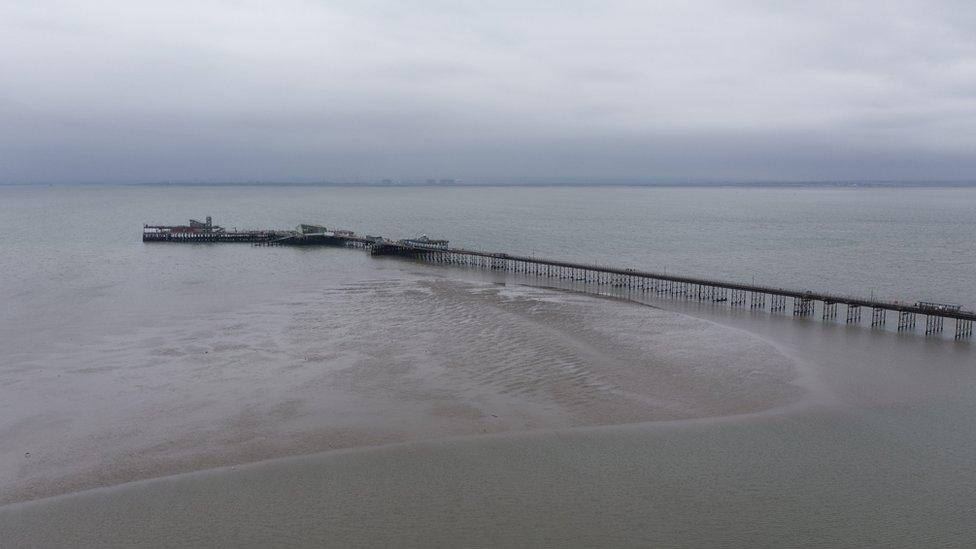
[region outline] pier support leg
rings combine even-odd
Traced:
[[[972,329],[973,321],[969,320],[957,319],[955,321],[955,339],[960,339],[967,338],[972,336],[973,328]]]
[[[746,292],[743,290],[737,290],[733,289],[731,292],[731,306],[734,307],[744,306],[746,299]]]
[[[822,316],[823,320],[830,320],[836,318],[837,308],[837,303],[833,302],[829,302],[825,301],[823,307],[823,312]]]
[[[899,331],[908,330],[914,330],[915,326],[915,313],[908,311],[899,311],[898,329]]]
[[[771,303],[771,312],[784,312],[786,309],[786,296],[772,294],[770,297]]]
[[[886,323],[886,310],[882,308],[873,307],[872,310],[872,327],[884,326]]]
[[[926,335],[941,333],[943,330],[944,318],[940,316],[926,315]]]
[[[793,316],[808,316],[813,313],[814,305],[813,300],[806,298],[794,298]]]
[[[724,302],[728,301],[727,293],[727,289],[722,287],[712,287],[712,302]]]
[[[860,306],[847,304],[847,323],[859,323],[861,318]]]
[[[752,292],[750,305],[752,309],[765,309],[765,304],[766,294],[759,292]]]

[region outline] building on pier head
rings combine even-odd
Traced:
[[[323,234],[329,231],[325,226],[313,224],[307,224],[303,223],[303,224],[298,225],[297,230],[300,234],[304,235],[317,234]]]
[[[144,234],[199,234],[220,233],[224,233],[224,228],[213,224],[211,216],[207,216],[203,222],[194,219],[190,219],[188,225],[168,226],[164,226],[144,225]]]
[[[449,241],[444,239],[431,239],[426,236],[428,235],[422,235],[417,238],[399,240],[398,243],[407,246],[434,249],[447,249],[448,247]]]

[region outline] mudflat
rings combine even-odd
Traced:
[[[13,366],[3,371],[0,394],[9,411],[0,418],[4,457],[0,470],[0,502],[9,503],[177,473],[323,451],[466,435],[724,416],[749,413],[787,405],[805,394],[794,361],[760,338],[708,321],[629,302],[546,289],[398,273],[396,277],[344,284],[185,320],[161,315],[157,326],[115,336],[106,333],[90,344],[45,347],[21,352]]]

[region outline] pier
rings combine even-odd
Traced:
[[[862,307],[871,310],[871,326],[884,327],[889,313],[898,320],[898,331],[915,331],[917,315],[925,316],[925,335],[942,334],[946,319],[953,320],[956,340],[972,336],[976,312],[962,310],[960,306],[928,302],[902,303],[835,294],[723,281],[705,278],[678,276],[663,273],[508,254],[453,248],[438,249],[420,248],[397,243],[383,243],[379,254],[409,257],[428,262],[526,274],[544,278],[563,279],[595,285],[602,285],[685,300],[726,304],[732,308],[747,307],[754,310],[767,310],[771,313],[785,313],[790,309],[796,317],[812,317],[819,310],[823,320],[836,320],[838,305],[846,306],[846,324],[860,324]]]
[[[266,230],[244,231],[227,231],[213,225],[209,217],[206,222],[191,221],[188,226],[162,226],[144,225],[143,242],[209,243],[216,242],[249,242],[254,244],[287,246],[322,245],[360,247],[375,256],[396,256],[431,263],[519,274],[533,277],[572,281],[595,287],[603,286],[668,298],[705,302],[781,315],[791,312],[794,317],[814,317],[819,311],[822,321],[836,321],[839,306],[846,307],[846,324],[861,324],[863,309],[870,310],[870,325],[874,328],[885,328],[889,315],[897,320],[898,332],[915,332],[917,315],[925,316],[925,335],[942,335],[947,319],[952,321],[955,340],[972,337],[976,312],[963,310],[957,305],[921,301],[911,303],[724,281],[702,277],[678,276],[664,273],[509,254],[448,247],[448,241],[427,239],[426,235],[416,239],[392,240],[383,237],[359,235],[351,231],[331,230],[315,225],[301,225],[294,231]]]
[[[227,231],[222,227],[213,224],[211,216],[207,216],[203,222],[192,219],[185,225],[166,226],[158,225],[144,225],[142,238],[144,242],[212,243],[218,242],[227,243],[264,243],[288,236],[291,231],[261,230]]]
[[[211,216],[207,216],[204,222],[191,219],[188,224],[171,226],[144,224],[143,229],[142,242],[211,243],[247,243],[272,246],[333,245],[363,247],[379,237],[362,237],[351,231],[339,230],[331,231],[322,226],[317,225],[301,224],[294,230],[259,229],[251,230],[228,230],[213,224]]]

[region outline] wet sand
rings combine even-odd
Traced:
[[[676,302],[673,313],[615,300],[540,289],[429,279],[401,290],[405,295],[423,294],[423,314],[482,305],[481,318],[464,323],[451,313],[444,329],[419,347],[426,357],[451,357],[438,367],[376,381],[382,370],[365,359],[344,370],[347,387],[397,403],[375,417],[397,422],[407,403],[475,386],[466,403],[504,402],[511,407],[483,409],[480,415],[432,405],[404,420],[483,429],[492,410],[518,412],[520,420],[488,434],[413,431],[414,442],[350,440],[350,448],[156,478],[0,507],[0,531],[16,546],[393,546],[772,546],[969,546],[976,538],[972,496],[976,491],[976,439],[966,427],[976,415],[976,363],[971,346],[795,319],[781,320]],[[444,334],[466,338],[495,360],[467,361],[449,353],[465,353]],[[526,343],[530,331],[562,359],[549,364]],[[603,390],[630,403],[628,411],[602,401]],[[397,355],[380,341],[374,351],[379,362]],[[529,375],[516,365],[535,356],[538,375]],[[628,368],[625,352],[643,356],[640,369]],[[605,353],[615,360],[606,371],[594,357]],[[509,337],[519,342],[510,353],[498,343]],[[438,379],[444,392],[426,393]],[[616,426],[644,413],[645,420]],[[419,325],[407,341],[424,334]]]
[[[325,290],[289,295],[287,299],[179,321],[163,316],[154,328],[20,357],[19,366],[4,372],[0,503],[11,503],[165,475],[316,452],[458,436],[748,414],[796,403],[805,393],[794,361],[760,338],[707,321],[622,301],[523,286],[452,280],[422,272],[406,275],[400,269],[371,281],[337,285]]]

